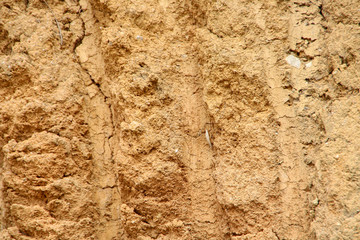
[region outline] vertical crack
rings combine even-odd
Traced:
[[[99,93],[103,96],[104,102],[108,107],[109,109],[110,115],[110,119],[109,123],[111,128],[111,132],[109,136],[107,136],[107,138],[111,154],[111,162],[114,162],[113,155],[113,149],[111,146],[110,141],[114,134],[115,130],[114,119],[113,114],[113,110],[112,106],[111,101],[108,96],[104,93],[101,87],[101,84],[95,81],[91,74],[86,67],[84,67],[80,60],[78,54],[77,56],[76,50],[82,44],[86,34],[86,26],[82,16],[84,13],[80,5],[79,11],[78,13],[82,23],[82,34],[75,42],[74,49],[73,47],[73,52],[77,57],[79,65],[89,77],[93,85],[97,87]]]
[[[322,17],[325,21],[326,19],[323,13],[323,6],[321,3],[319,7],[318,6],[319,10],[319,13]]]

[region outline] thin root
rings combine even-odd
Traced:
[[[60,45],[62,45],[63,41],[63,37],[62,35],[60,26],[58,20],[57,20],[53,11],[48,4],[46,0],[41,0],[44,2],[51,12],[55,20],[59,31],[60,41]]]

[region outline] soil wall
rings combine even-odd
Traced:
[[[358,0],[256,0],[131,0],[1,0],[0,9],[0,239],[169,239],[230,239],[235,240],[276,239],[360,239],[360,5]]]

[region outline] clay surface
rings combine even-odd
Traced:
[[[0,8],[0,239],[45,239],[114,239],[164,240],[189,239],[275,240],[282,239],[360,239],[360,6],[358,0],[212,0],[1,0]]]

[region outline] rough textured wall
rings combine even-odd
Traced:
[[[0,239],[248,239],[360,239],[360,44],[360,10],[358,0],[289,1],[283,0],[228,0],[224,1],[186,0],[62,0],[3,0],[0,4],[0,164],[1,173],[0,212]]]

